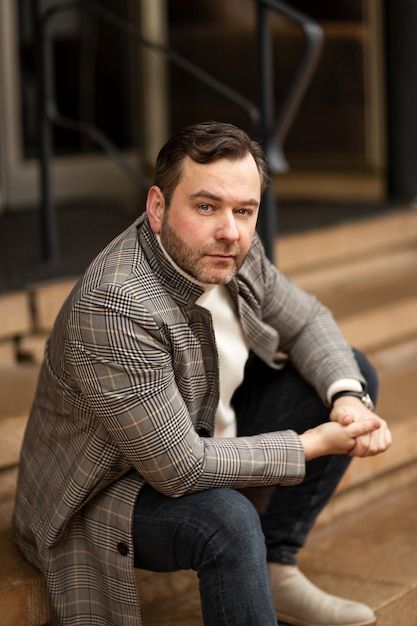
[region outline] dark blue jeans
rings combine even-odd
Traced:
[[[294,487],[274,487],[266,511],[259,515],[246,495],[230,489],[214,489],[173,499],[163,496],[148,486],[143,489],[137,501],[133,526],[136,566],[155,571],[172,571],[180,569],[193,569],[198,572],[204,624],[210,626],[276,626],[276,619],[267,576],[266,561],[295,564],[297,552],[304,544],[317,517],[334,492],[351,459],[343,454],[318,458],[307,463],[305,481]],[[239,435],[249,435],[278,430],[292,429],[300,433],[328,420],[329,410],[321,401],[312,387],[308,385],[290,365],[279,371],[272,370],[256,358],[247,365],[244,382],[234,396]],[[375,371],[363,354],[355,351],[355,356],[361,370],[367,381],[371,397],[376,401],[378,383]]]

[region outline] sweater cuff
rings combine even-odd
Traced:
[[[363,387],[360,381],[356,379],[344,378],[346,379],[340,379],[331,384],[327,390],[326,399],[329,406],[331,405],[331,401],[334,394],[340,391],[356,391],[360,392],[363,391]]]

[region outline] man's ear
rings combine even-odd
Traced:
[[[157,234],[160,233],[161,225],[163,217],[165,210],[165,199],[161,190],[159,187],[154,185],[149,190],[147,195],[146,208],[151,228],[152,228],[153,232]]]

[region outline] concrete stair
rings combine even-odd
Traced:
[[[320,518],[300,559],[303,571],[329,592],[367,602],[377,611],[379,626],[417,626],[417,241],[417,211],[395,211],[384,217],[282,238],[277,245],[277,262],[295,283],[314,293],[331,308],[350,342],[367,353],[379,371],[382,384],[378,412],[390,422],[394,439],[392,447],[386,454],[370,459],[355,459],[332,501]],[[19,451],[29,408],[34,391],[45,336],[60,305],[74,281],[60,281],[49,284],[28,286],[27,292],[0,295],[0,551],[0,623],[12,626],[40,626],[53,617],[45,589],[37,571],[24,561],[12,543],[11,520]],[[193,572],[158,574],[139,570],[137,574],[144,626],[202,626],[197,580]]]

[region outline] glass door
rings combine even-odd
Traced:
[[[55,99],[60,113],[71,118],[85,121],[100,128],[135,167],[139,167],[139,155],[147,148],[141,142],[144,111],[146,107],[139,95],[144,72],[143,50],[132,40],[109,24],[74,10],[56,13],[48,23],[52,39],[52,53]],[[9,208],[31,207],[39,203],[38,127],[36,101],[36,60],[31,0],[3,0],[0,4],[0,209]],[[115,198],[119,204],[130,206],[137,203],[138,187],[90,138],[77,132],[54,126],[53,133],[53,193],[55,202],[63,202],[104,196],[108,199]],[[148,13],[149,6],[156,5],[146,0],[139,4],[131,0],[101,0],[100,5],[122,19],[139,26]],[[58,3],[51,0],[43,0],[42,9]]]

